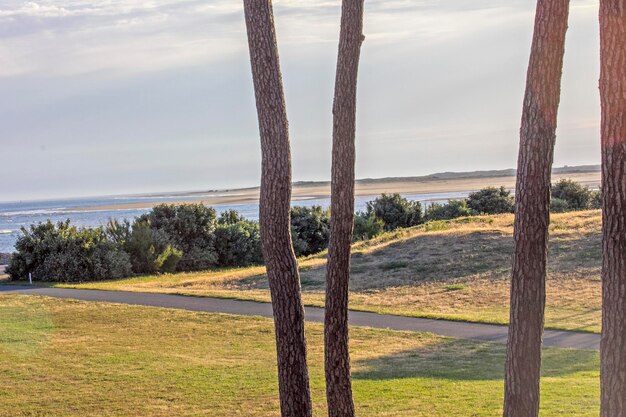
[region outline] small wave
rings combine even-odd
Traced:
[[[246,194],[244,193],[239,193],[235,194],[217,194],[202,196],[200,197],[231,197],[246,196]]]
[[[62,207],[61,208],[41,209],[30,210],[18,211],[0,212],[0,216],[5,217],[19,216],[42,215],[62,213],[67,209]]]
[[[89,208],[81,209],[70,209],[62,210],[59,214],[65,214],[70,213],[68,214],[95,213],[117,212],[134,211],[149,211],[151,207],[142,207],[140,208],[117,208],[95,209],[87,209]]]
[[[0,229],[0,235],[5,234],[13,234],[15,231],[14,230],[4,229]]]
[[[56,215],[79,214],[87,213],[110,212],[137,211],[145,211],[149,210],[149,206],[144,208],[120,208],[92,209],[86,208],[82,209],[72,208],[62,208],[48,209],[32,210],[8,212],[0,212],[0,217],[34,216],[47,216]]]
[[[244,196],[247,194],[241,193],[233,193],[229,194],[190,194],[172,195],[150,196],[141,196],[115,197],[114,200],[145,200],[159,202],[157,201],[165,199],[182,200],[188,199],[209,198],[232,197]]]

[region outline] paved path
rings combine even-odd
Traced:
[[[259,316],[272,318],[272,309],[269,303],[202,297],[197,297],[167,294],[112,291],[6,286],[0,286],[0,292],[41,295],[59,298],[65,298],[99,302],[106,302],[179,309],[194,311]],[[504,326],[387,315],[366,312],[350,311],[350,325],[405,331],[430,332],[439,335],[487,342],[506,343],[508,327]],[[544,334],[544,346],[584,349],[599,349],[600,336],[596,334],[566,331],[546,330]],[[325,310],[315,307],[305,307],[306,321],[323,322]]]

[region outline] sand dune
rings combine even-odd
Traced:
[[[385,193],[416,194],[423,193],[470,192],[488,186],[504,186],[512,190],[515,185],[515,176],[498,176],[493,177],[446,179],[428,179],[406,180],[397,179],[357,182],[355,192],[357,196],[375,196]],[[201,194],[204,198],[185,199],[181,194],[181,200],[174,199],[168,204],[175,204],[195,202],[208,205],[254,203],[259,201],[259,188],[239,189],[192,193],[185,194],[191,198]],[[326,198],[330,196],[330,183],[311,183],[309,184],[295,184],[292,193],[292,199]],[[600,172],[587,172],[583,173],[553,174],[553,181],[563,178],[568,178],[594,188],[598,187],[600,183]],[[146,201],[137,203],[123,203],[111,205],[95,206],[82,208],[82,210],[103,210],[151,208],[160,203],[146,199]]]

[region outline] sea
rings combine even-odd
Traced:
[[[185,201],[192,202],[207,199],[202,195],[182,195],[178,193],[170,195],[146,196],[115,196],[73,199],[8,202],[0,202],[0,253],[10,253],[14,251],[16,242],[21,232],[21,228],[49,220],[55,223],[69,219],[72,224],[82,227],[97,227],[105,224],[111,219],[121,220],[126,219],[131,220],[149,211],[151,203],[165,203],[169,201]],[[435,203],[444,203],[450,200],[466,198],[469,192],[448,192],[441,193],[407,194],[403,197],[413,201],[420,201],[423,208]],[[230,209],[234,209],[250,220],[258,220],[259,203],[243,203],[241,204],[217,204],[213,206],[218,214]],[[299,197],[291,202],[292,206],[321,206],[327,209],[330,205],[330,198]],[[367,202],[372,200],[377,196],[358,196],[355,200],[355,211],[365,211]],[[95,207],[107,207],[128,203],[146,203],[146,208],[124,208],[99,209]]]

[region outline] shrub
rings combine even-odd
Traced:
[[[592,207],[593,193],[588,187],[586,187],[579,183],[568,179],[561,179],[552,186],[551,195],[553,199],[559,199],[566,202],[569,210],[584,210]]]
[[[16,252],[11,260],[7,271],[13,280],[25,279],[29,272],[33,274],[34,279],[42,281],[85,281],[121,278],[131,274],[131,264],[128,254],[122,250],[121,246],[109,240],[103,228],[77,228],[68,221],[60,222],[55,225],[51,221],[31,225],[29,229],[23,228],[21,235],[16,243]]]
[[[491,187],[484,188],[469,195],[467,201],[467,205],[475,214],[491,214],[512,213],[514,210],[514,199],[509,191],[502,186],[501,188]]]
[[[550,204],[550,211],[556,213],[561,213],[569,211],[570,209],[568,204],[567,201],[563,200],[559,198],[552,198]]]
[[[328,247],[330,232],[330,221],[328,211],[324,211],[320,206],[307,207],[297,206],[291,208],[291,226],[292,240],[296,256],[305,256],[320,252]]]
[[[126,239],[122,243],[124,249],[130,256],[133,272],[137,274],[150,274],[158,272],[156,264],[156,259],[159,253],[159,249],[164,249],[165,243],[159,243],[155,238],[154,233],[147,220],[137,220],[133,223],[132,230]]]
[[[357,212],[354,218],[353,240],[367,240],[376,237],[384,231],[384,222],[372,215],[362,212]]]
[[[602,207],[602,194],[601,189],[596,191],[591,191],[592,195],[590,203],[590,208],[593,209],[601,209]]]
[[[130,276],[132,272],[131,264],[129,255],[123,249],[114,243],[106,240],[102,240],[93,246],[93,253],[89,256],[90,264],[90,273],[88,276],[93,280],[119,279]],[[100,233],[102,229],[95,229]]]
[[[219,216],[218,220],[218,224],[225,224],[230,225],[238,223],[246,220],[240,213],[233,209],[230,209],[225,211]]]
[[[177,266],[177,271],[194,271],[208,269],[217,264],[217,256],[214,246],[214,233],[217,222],[215,209],[199,204],[192,204],[172,205],[162,204],[154,207],[152,211],[139,217],[135,222],[148,222],[153,232],[153,239],[159,240],[164,239],[167,243],[184,253]],[[155,247],[158,253],[159,248]],[[154,237],[154,233],[159,234]],[[166,245],[161,249],[164,250]]]
[[[447,220],[462,217],[470,216],[472,212],[468,206],[466,200],[451,200],[445,204],[433,203],[426,209],[425,216],[428,221],[436,220]]]
[[[383,194],[374,200],[367,203],[367,215],[375,217],[383,222],[385,231],[395,230],[400,227],[410,227],[422,223],[422,216],[421,203],[414,201],[410,201],[396,193],[397,194]]]
[[[109,240],[122,246],[124,246],[130,238],[132,231],[132,227],[130,222],[126,219],[121,221],[116,219],[110,219],[105,226],[104,230]]]
[[[215,231],[215,248],[219,266],[246,266],[254,264],[261,264],[263,260],[260,237],[259,223],[246,220],[240,220],[234,223],[222,223],[218,225]]]
[[[160,255],[156,257],[155,266],[158,271],[162,273],[171,273],[175,272],[177,265],[182,257],[184,253],[168,244],[165,249]]]

